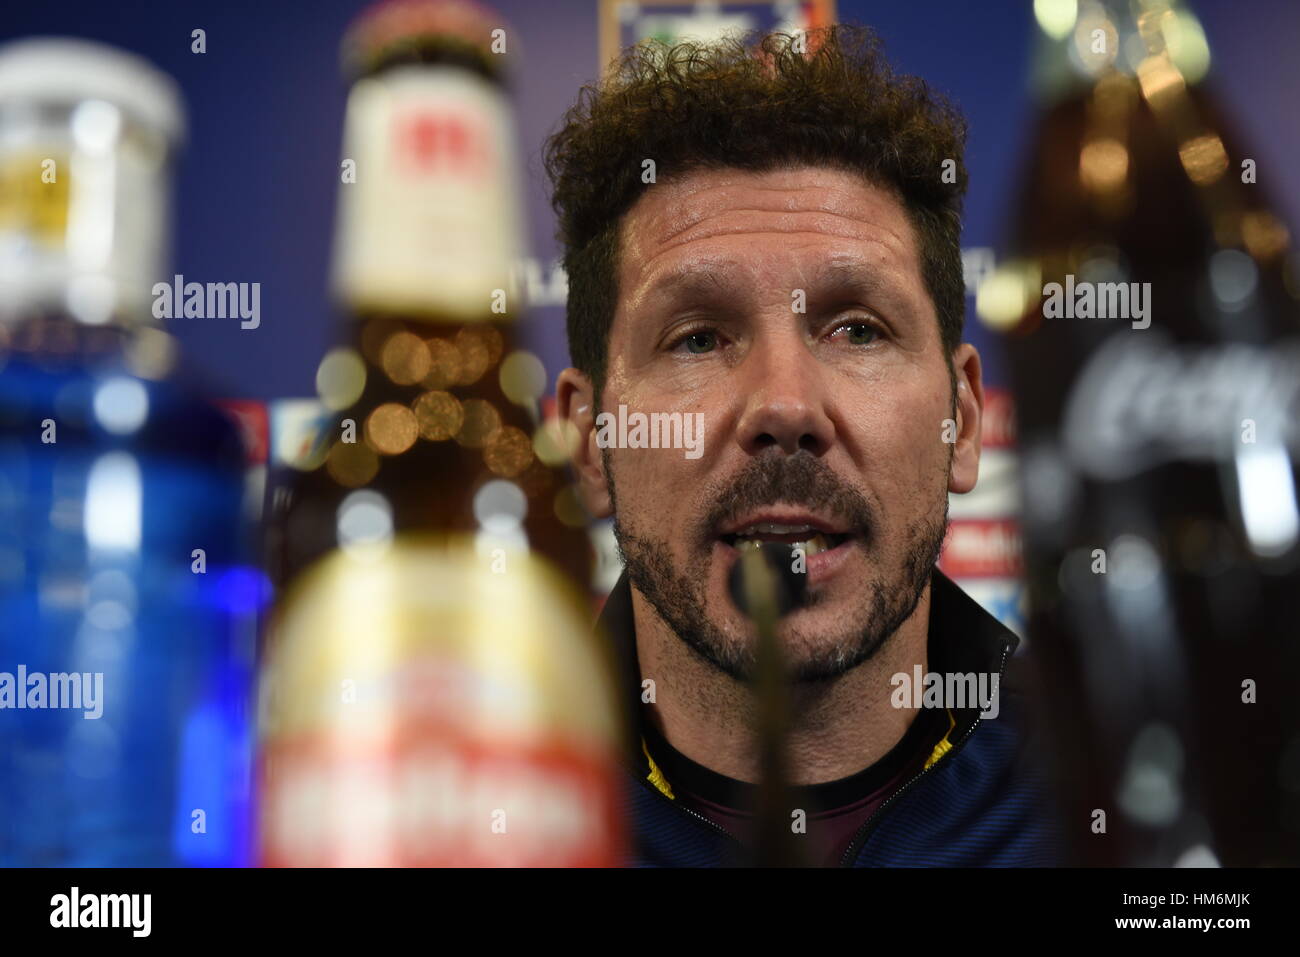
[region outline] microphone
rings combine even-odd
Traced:
[[[748,583],[764,576],[748,559],[757,554],[773,578],[771,589],[777,617],[782,617],[802,605],[807,593],[807,577],[805,572],[795,571],[795,546],[778,542],[765,542],[756,549],[751,548],[742,552],[741,560],[733,566],[728,580],[730,594],[739,609],[753,620],[762,601],[761,593],[756,601],[750,597]]]
[[[806,601],[807,581],[802,562],[790,544],[775,542],[744,549],[728,576],[728,591],[739,609],[754,622],[757,633],[754,685],[756,697],[760,775],[755,813],[754,867],[797,867],[807,865],[792,829],[785,749],[789,710],[789,691],[784,656],[775,632],[781,619]]]

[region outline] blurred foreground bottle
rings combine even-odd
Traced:
[[[1049,98],[1023,180],[1012,257],[981,287],[977,307],[986,321],[1006,327],[1020,424],[1031,640],[1044,669],[1046,699],[1056,734],[1061,789],[1079,863],[1136,866],[1300,864],[1300,526],[1295,466],[1300,454],[1300,309],[1288,235],[1255,181],[1255,155],[1237,143],[1200,86],[1210,55],[1199,23],[1181,3],[1084,1],[1034,4],[1042,28],[1039,79]]]
[[[170,154],[182,131],[182,108],[171,80],[134,56],[84,41],[34,38],[0,47],[0,864],[32,866],[241,865],[252,854],[250,808],[256,585],[242,523],[243,461],[238,434],[228,419],[178,385],[173,339],[150,323],[153,285],[172,280],[165,272]]]
[[[618,731],[607,652],[593,639],[585,598],[590,556],[580,508],[562,470],[563,444],[541,427],[538,403],[547,381],[538,359],[516,348],[513,320],[522,309],[509,275],[521,247],[522,222],[513,121],[503,83],[508,37],[501,21],[474,3],[411,1],[377,4],[355,20],[344,41],[344,63],[353,85],[347,107],[333,289],[350,320],[351,347],[332,350],[321,363],[317,383],[322,402],[338,411],[315,460],[272,496],[269,558],[281,598],[269,636],[263,674],[261,852],[266,865],[607,865],[619,862],[621,829],[615,813]]]

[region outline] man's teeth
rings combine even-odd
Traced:
[[[812,532],[811,526],[805,524],[795,525],[787,525],[772,523],[757,523],[743,529],[740,534],[789,534],[807,531]]]
[[[792,548],[801,548],[806,558],[827,550],[831,547],[825,536],[820,533],[813,533],[806,541],[790,543]],[[756,526],[745,531],[751,534],[789,534],[804,530],[798,526],[793,528],[782,526],[771,525],[769,526]],[[763,539],[738,537],[734,547],[741,550],[748,549],[758,549],[763,543]]]

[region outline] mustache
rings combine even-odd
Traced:
[[[851,532],[866,538],[877,525],[875,508],[862,492],[844,481],[820,459],[802,448],[791,456],[779,452],[754,458],[737,474],[718,488],[701,524],[702,538],[711,538],[720,525],[759,508],[784,503],[799,505],[845,524]]]

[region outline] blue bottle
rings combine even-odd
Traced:
[[[185,389],[172,338],[152,323],[151,289],[165,280],[168,160],[184,121],[172,81],[132,55],[83,41],[40,39],[0,46],[0,863],[9,866],[238,866],[249,863],[252,699],[259,578],[251,567],[240,438],[229,419]]]

